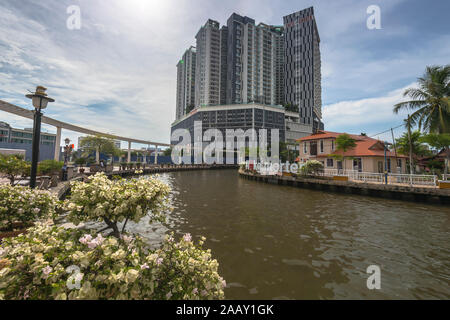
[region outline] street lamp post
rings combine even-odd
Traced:
[[[70,140],[71,139],[67,138],[65,140],[64,157],[64,164],[66,164],[67,165],[69,158],[70,155],[72,150],[70,144],[69,146]]]
[[[388,174],[387,157],[388,145],[390,145],[390,143],[386,141],[384,143],[384,154],[385,170],[384,169],[385,177],[385,184],[388,184]]]
[[[47,96],[45,92],[46,88],[42,86],[37,86],[35,93],[27,94],[26,97],[32,100],[32,103],[35,109],[34,116],[33,131],[32,154],[32,158],[30,178],[30,188],[36,188],[36,180],[37,168],[39,157],[40,136],[41,126],[41,118],[42,114],[41,111],[47,107],[48,102],[54,102],[55,100]]]

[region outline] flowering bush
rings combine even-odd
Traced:
[[[218,275],[218,262],[211,258],[211,253],[202,249],[203,239],[197,244],[193,244],[190,234],[185,235],[179,242],[175,242],[172,236],[168,236],[160,249],[147,251],[140,239],[124,235],[118,239],[114,237],[104,237],[90,233],[86,234],[79,230],[69,230],[40,223],[29,229],[27,234],[5,240],[0,247],[0,299],[220,299],[224,298],[225,281]]]
[[[51,217],[55,213],[55,209],[58,203],[58,199],[53,195],[47,191],[32,189],[28,187],[5,185],[0,185],[0,229],[7,229],[9,230],[13,228],[13,223],[18,222],[25,223],[34,221],[38,219]]]
[[[309,175],[314,175],[320,173],[323,169],[323,164],[320,162],[316,160],[308,160],[306,163],[301,166],[300,170],[302,174]]]
[[[150,212],[150,222],[160,221],[164,221],[164,211],[168,208],[166,195],[168,195],[170,191],[169,187],[158,179],[152,178],[127,179],[111,180],[103,173],[99,173],[89,178],[88,182],[72,182],[70,199],[66,200],[63,207],[69,213],[68,219],[77,225],[81,221],[99,220],[105,222],[109,228],[113,229],[113,235],[120,238],[120,232],[117,225],[118,222],[125,222],[122,231],[123,233],[126,223],[131,220],[137,223],[139,220]]]

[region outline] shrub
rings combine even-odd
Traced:
[[[58,202],[57,198],[47,191],[41,190],[31,189],[28,187],[4,185],[0,185],[0,229],[5,229],[12,230],[14,222],[28,223],[43,218],[47,218],[53,215]]]
[[[307,175],[314,175],[320,173],[323,168],[323,164],[320,162],[316,160],[308,160],[301,168],[301,173]]]
[[[75,160],[75,164],[76,164],[82,167],[83,166],[87,163],[87,159],[83,157],[81,157],[76,159]]]
[[[54,160],[42,160],[38,165],[38,172],[39,174],[43,174],[45,175],[54,173],[59,172],[62,168],[64,164],[63,162]]]
[[[0,250],[0,299],[174,299],[224,299],[225,281],[218,275],[218,262],[211,258],[211,253],[202,249],[203,239],[197,244],[193,243],[189,234],[184,236],[179,242],[175,242],[172,236],[167,237],[162,247],[153,251],[146,250],[141,239],[124,236],[119,239],[112,237],[104,238],[100,235],[86,234],[79,230],[69,230],[59,227],[40,224],[29,229],[27,234],[5,240]]]
[[[170,190],[168,186],[155,178],[147,178],[129,179],[111,180],[102,172],[90,177],[87,182],[76,181],[71,183],[71,197],[64,202],[64,209],[69,213],[68,219],[76,225],[83,221],[103,221],[113,233],[116,237],[120,237],[120,232],[116,223],[124,222],[122,233],[125,229],[126,223],[131,220],[137,223],[143,217],[150,213],[150,222],[161,221],[165,221],[164,211],[168,209],[166,196],[169,194]]]

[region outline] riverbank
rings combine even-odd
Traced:
[[[422,187],[414,187],[406,186],[365,183],[346,181],[338,181],[325,179],[287,176],[263,176],[256,173],[245,172],[244,170],[239,170],[240,177],[251,180],[274,184],[325,191],[359,195],[370,196],[407,201],[422,202],[446,205],[450,204],[450,189],[441,189]]]

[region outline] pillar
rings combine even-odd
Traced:
[[[61,127],[57,127],[57,131],[55,143],[54,158],[54,160],[59,161],[60,159],[61,135]]]
[[[129,141],[128,144],[128,158],[127,162],[130,163],[131,161],[131,141]]]
[[[157,164],[158,162],[157,163],[158,155],[158,145],[155,145],[155,154],[154,163]]]

